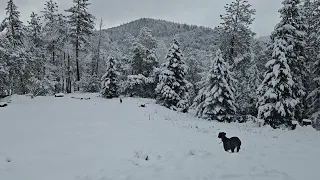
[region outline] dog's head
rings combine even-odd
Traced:
[[[221,132],[218,134],[218,138],[222,138],[226,136],[226,133],[225,132]]]

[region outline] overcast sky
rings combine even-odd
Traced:
[[[218,25],[221,21],[219,15],[225,13],[224,5],[231,2],[233,0],[91,0],[90,12],[98,19],[103,18],[104,22],[104,28],[116,26],[143,17],[147,17],[172,21],[182,23],[201,25],[212,28]],[[281,8],[281,0],[248,0],[257,11],[255,18],[256,19],[253,25],[253,31],[262,36],[269,35],[273,29],[275,25],[279,20],[279,16],[278,9]],[[29,20],[29,16],[32,11],[39,12],[43,9],[45,0],[14,0],[21,14],[21,20],[26,23],[27,20]],[[66,9],[71,6],[73,0],[56,0],[61,11]],[[7,0],[0,0],[0,8],[3,9],[0,15],[0,22],[4,18],[5,14],[4,10],[7,4]]]

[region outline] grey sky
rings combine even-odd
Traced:
[[[147,17],[172,21],[182,23],[207,26],[208,27],[215,27],[221,22],[219,15],[225,13],[224,5],[233,1],[231,0],[91,0],[90,12],[98,19],[103,18],[104,22],[104,28],[112,27],[143,17]],[[261,36],[269,35],[275,25],[279,20],[279,16],[278,9],[281,8],[281,0],[249,0],[249,1],[257,11],[255,18],[256,19],[253,25],[253,30]],[[29,16],[32,11],[38,12],[42,10],[44,6],[45,0],[14,0],[21,13],[21,20],[26,23],[27,20],[29,20]],[[58,3],[61,11],[66,9],[71,6],[73,0],[56,0]],[[0,0],[0,8],[2,12],[0,15],[0,22],[4,17],[7,0]]]

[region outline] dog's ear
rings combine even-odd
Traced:
[[[224,135],[222,136],[226,136],[226,133],[225,132],[221,133]]]

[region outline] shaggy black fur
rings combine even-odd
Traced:
[[[220,138],[222,140],[225,151],[227,151],[231,150],[232,153],[234,153],[236,147],[237,148],[237,152],[239,152],[241,144],[241,142],[239,138],[238,137],[234,137],[228,138],[226,137],[226,133],[224,132],[220,132],[218,136],[218,138]]]

